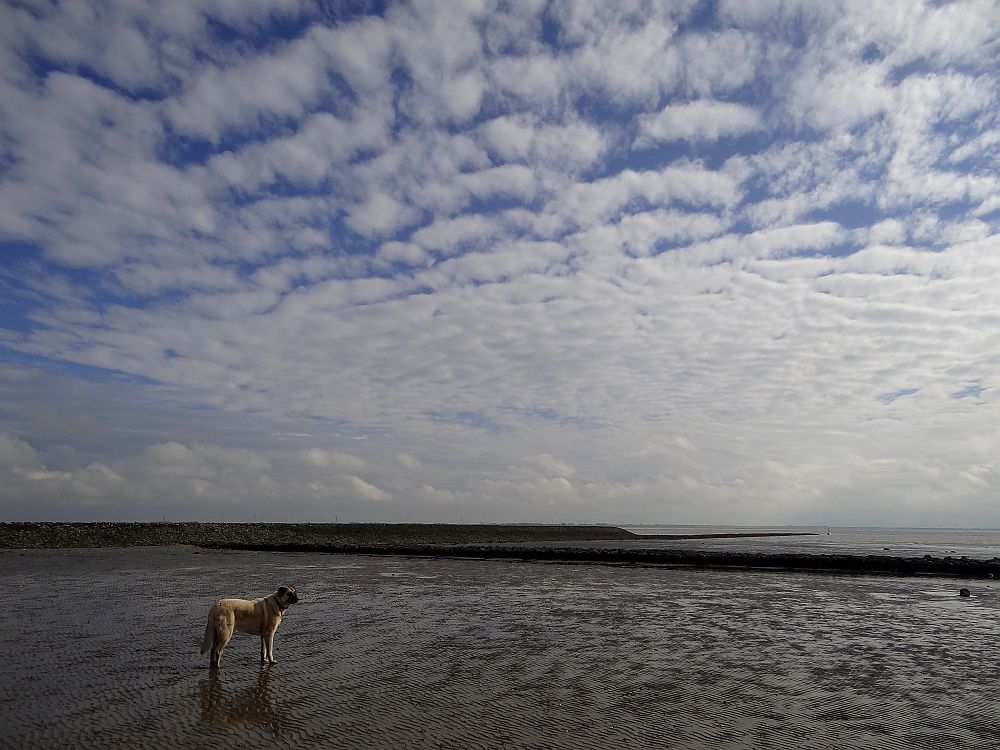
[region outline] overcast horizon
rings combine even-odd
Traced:
[[[290,0],[83,1],[12,0],[0,11],[0,520],[197,520],[502,522],[954,527],[999,527],[1000,357],[1000,5],[993,0],[951,2],[740,0],[617,3],[542,1],[297,3]]]

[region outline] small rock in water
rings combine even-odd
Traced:
[[[967,588],[961,588],[959,594],[962,597],[970,597],[971,595],[971,591]]]

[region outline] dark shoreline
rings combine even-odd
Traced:
[[[606,541],[633,539],[637,536],[623,529],[611,526],[448,524],[310,523],[244,523],[176,522],[21,522],[17,523],[0,523],[0,548],[29,548],[118,547],[184,545],[224,548],[234,545],[303,545],[340,548],[387,547],[402,545],[474,544],[533,542]]]
[[[985,560],[949,557],[792,553],[771,553],[635,547],[644,540],[747,538],[813,535],[806,532],[768,532],[668,535],[639,535],[614,526],[531,525],[199,523],[83,523],[39,522],[35,523],[0,523],[0,550],[126,548],[144,546],[188,545],[205,549],[255,551],[494,559],[640,565],[647,565],[901,575],[932,575],[971,578],[1000,577],[1000,558]],[[607,547],[572,546],[584,542],[606,542]],[[616,546],[614,542],[624,542],[630,546]]]
[[[511,559],[523,561],[592,563],[610,564],[793,571],[808,571],[820,573],[892,575],[923,575],[965,578],[992,578],[1000,575],[1000,559],[981,560],[947,557],[897,557],[873,555],[836,555],[797,553],[766,553],[648,549],[557,547],[549,546],[475,545],[370,547],[366,548],[299,545],[254,545],[232,544],[217,549],[253,551],[379,555],[484,559]]]
[[[190,545],[214,548],[242,548],[259,545],[272,549],[288,546],[307,546],[314,551],[338,551],[418,545],[426,548],[448,545],[657,540],[792,536],[813,535],[807,532],[712,533],[665,535],[641,535],[611,525],[449,524],[317,523],[216,523],[194,522],[0,522],[0,549],[88,548],[178,545]]]

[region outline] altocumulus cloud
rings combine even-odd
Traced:
[[[0,509],[2,517],[549,521],[1000,525],[996,458],[1000,369],[1000,149],[998,9],[992,0],[855,2],[514,2],[349,4],[342,9],[283,1],[6,3],[0,12]]]

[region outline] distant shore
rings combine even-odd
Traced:
[[[641,535],[611,525],[583,525],[363,523],[224,523],[178,522],[29,522],[25,523],[0,523],[0,549],[157,546],[182,544],[215,548],[246,548],[262,545],[274,549],[287,546],[306,547],[314,551],[338,551],[405,546],[472,545],[546,542],[620,541],[650,539],[688,539],[803,535],[803,532],[772,532],[659,535]]]
[[[0,523],[0,548],[120,547],[173,545],[180,544],[217,548],[253,545],[304,545],[314,548],[350,548],[389,547],[415,544],[426,545],[481,544],[543,541],[621,540],[636,538],[635,534],[614,526],[539,525],[330,523],[91,522],[31,522],[27,523]]]
[[[136,523],[106,522],[82,523],[36,522],[32,523],[0,523],[0,550],[91,548],[123,548],[145,546],[187,545],[206,549],[479,558],[723,568],[801,570],[821,572],[914,575],[944,575],[969,578],[1000,577],[1000,558],[982,560],[953,557],[747,552],[663,548],[664,540],[798,536],[814,535],[806,532],[770,532],[640,535],[618,527],[601,525],[437,524],[211,523],[179,522]],[[656,546],[643,547],[641,542],[656,540]],[[601,547],[581,544],[600,541]]]

